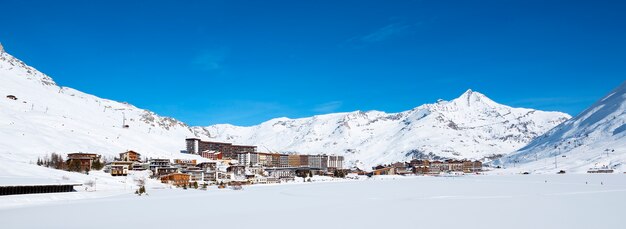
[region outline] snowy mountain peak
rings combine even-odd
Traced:
[[[0,53],[4,52],[4,48],[1,42],[0,44]]]
[[[194,127],[195,131],[211,138],[216,141],[227,141],[241,144],[258,145],[260,149],[268,149],[281,152],[320,153],[345,155],[347,161],[364,168],[377,164],[410,159],[414,157],[429,157],[438,156],[452,158],[469,158],[478,159],[497,154],[505,154],[521,148],[537,136],[568,119],[569,115],[558,112],[549,112],[520,108],[513,108],[496,103],[481,93],[469,90],[461,96],[449,102],[439,99],[436,103],[422,105],[408,111],[396,113],[387,113],[379,111],[358,111],[318,115],[307,118],[290,119],[286,118],[273,119],[256,126],[245,127],[217,125],[205,127]]]
[[[477,105],[489,105],[491,106],[496,104],[496,103],[480,92],[474,91],[471,89],[469,89],[457,98],[453,100],[452,101],[452,102],[456,102],[456,104],[468,106],[469,107]]]

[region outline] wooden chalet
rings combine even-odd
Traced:
[[[132,169],[133,165],[136,162],[130,161],[114,161],[116,162],[111,162],[110,167],[110,172],[112,176],[126,176],[128,175],[128,171]]]
[[[88,153],[71,153],[67,155],[69,165],[70,163],[71,165],[74,161],[78,161],[80,164],[80,170],[82,171],[86,171],[91,170],[93,162],[96,160],[100,160],[100,155],[96,154]]]
[[[140,161],[140,154],[134,151],[130,150],[119,154],[120,155],[119,159],[122,161]]]
[[[171,184],[175,186],[188,186],[189,184],[190,179],[191,175],[182,173],[173,173],[171,174],[165,175],[160,178],[162,183]]]
[[[386,167],[378,169],[372,171],[372,175],[395,175],[396,173],[396,169],[393,167]]]

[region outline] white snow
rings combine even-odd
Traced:
[[[497,154],[507,154],[524,146],[535,137],[540,135],[569,118],[569,115],[558,112],[549,112],[520,108],[514,108],[499,104],[479,93],[469,90],[453,101],[440,101],[436,103],[423,105],[408,111],[397,113],[386,113],[378,111],[360,111],[319,115],[308,118],[293,119],[281,118],[273,119],[256,126],[244,127],[229,125],[217,125],[193,128],[202,135],[208,135],[211,139],[221,141],[232,141],[237,143],[258,145],[260,150],[308,153],[312,154],[321,153],[344,155],[348,162],[367,169],[376,164],[407,160],[418,154],[433,154],[438,156],[462,159],[466,158],[478,159]]]
[[[38,157],[43,157],[55,152],[64,156],[68,153],[83,152],[96,153],[109,157],[118,156],[118,154],[127,150],[134,150],[141,153],[143,158],[190,158],[204,160],[198,156],[183,154],[179,151],[185,149],[184,138],[195,136],[191,129],[185,124],[170,118],[161,117],[149,111],[137,108],[131,105],[100,98],[69,88],[57,86],[51,78],[24,63],[5,52],[0,52],[0,165],[0,183],[2,177],[18,177],[29,178],[35,176],[40,179],[57,179],[64,174],[73,174],[64,172],[47,170],[39,172],[41,168],[24,165],[36,162]],[[17,101],[5,97],[10,95],[16,96]],[[124,123],[130,128],[122,128]]]
[[[552,173],[561,170],[566,170],[572,172],[585,172],[591,167],[608,166],[619,171],[626,169],[625,163],[626,159],[626,131],[626,81],[624,83],[577,116],[565,122],[539,137],[528,145],[517,152],[502,159],[500,163],[510,168],[514,163],[520,165],[519,170],[523,170]]]
[[[27,196],[32,199],[40,195],[6,196],[0,197],[0,220],[3,228],[60,228],[109,228],[122,225],[126,228],[194,228],[199,227],[222,228],[388,228],[504,228],[510,229],[526,228],[623,228],[622,208],[626,203],[626,180],[623,174],[569,175],[480,175],[453,177],[390,177],[357,181],[308,183],[276,185],[245,186],[242,191],[210,189],[206,191],[174,189],[148,189],[149,196],[137,196],[132,194],[104,195],[97,198],[89,197],[73,199],[86,193],[68,193],[47,195],[58,199],[45,202],[24,203],[20,206],[4,206],[9,200]]]

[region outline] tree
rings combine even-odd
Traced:
[[[104,166],[104,165],[101,161],[100,159],[95,159],[97,160],[94,160],[92,164],[92,168],[95,170],[101,170]]]
[[[69,171],[80,172],[81,170],[81,162],[78,160],[70,160],[68,164],[68,169]]]
[[[195,189],[198,189],[198,185],[197,181],[194,181],[193,185]]]
[[[143,194],[146,194],[147,195],[146,191],[145,186],[141,185],[143,186],[140,186],[138,190],[135,191],[135,195],[136,194],[140,196]]]

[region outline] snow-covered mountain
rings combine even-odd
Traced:
[[[454,100],[423,105],[408,111],[390,114],[378,111],[360,111],[322,115],[298,119],[276,118],[256,126],[242,127],[227,125],[217,125],[206,127],[191,127],[172,118],[158,116],[152,112],[127,104],[100,98],[66,87],[60,87],[49,77],[5,52],[0,50],[0,161],[11,161],[25,163],[34,161],[39,157],[50,153],[91,152],[112,156],[129,149],[136,150],[146,157],[187,158],[196,156],[178,153],[185,148],[184,138],[190,137],[252,145],[259,145],[259,151],[337,154],[346,156],[347,160],[365,168],[378,163],[386,163],[418,156],[461,158],[481,158],[492,155],[509,153],[522,147],[536,137],[569,118],[568,114],[520,108],[513,108],[496,103],[480,93],[469,90]],[[17,100],[9,99],[8,95],[15,96]]]
[[[0,161],[26,163],[53,152],[64,154],[72,152],[85,152],[98,153],[107,156],[114,156],[129,149],[137,150],[145,157],[158,157],[179,158],[190,157],[179,153],[185,146],[184,138],[194,136],[191,129],[185,124],[174,119],[160,116],[146,110],[137,108],[131,105],[100,98],[70,88],[58,86],[51,78],[0,49]],[[6,166],[0,166],[0,174],[7,174],[1,172]]]
[[[194,127],[197,133],[210,136],[214,140],[258,145],[260,150],[284,152],[321,153],[344,155],[348,161],[365,168],[377,164],[409,159],[415,156],[424,157],[468,158],[477,159],[512,152],[524,146],[534,138],[544,133],[564,121],[571,117],[567,114],[556,112],[547,112],[529,109],[508,107],[497,103],[480,93],[468,90],[459,97],[450,101],[440,100],[433,104],[426,104],[405,112],[395,113],[386,113],[378,111],[363,111],[329,114],[297,119],[281,118],[273,119],[256,126],[244,127],[229,125],[216,125],[205,127]]]
[[[510,166],[521,164],[521,169],[551,172],[555,170],[570,170],[574,172],[583,172],[592,167],[609,166],[616,169],[623,169],[626,161],[626,81],[610,93],[577,116],[561,124],[533,141],[528,145],[517,152],[502,159],[500,163]]]

